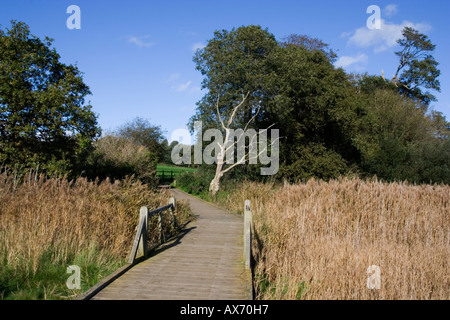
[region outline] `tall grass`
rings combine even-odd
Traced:
[[[254,217],[255,236],[253,243],[255,262],[255,277],[258,299],[421,299],[450,299],[450,186],[442,185],[413,185],[372,181],[342,179],[327,182],[312,180],[305,184],[277,186],[258,183],[245,183],[221,202],[234,211],[241,211],[245,199],[251,200]],[[371,273],[366,273],[371,265],[379,266],[381,273],[381,288],[370,290],[366,284]]]
[[[167,192],[156,192],[141,183],[129,178],[113,183],[108,182],[90,182],[82,178],[72,181],[61,179],[48,179],[42,177],[25,178],[18,184],[14,176],[3,173],[0,177],[0,299],[70,299],[79,294],[124,264],[131,248],[137,224],[140,207],[145,205],[151,208],[156,208],[167,204],[170,196]],[[66,272],[69,265],[78,265],[81,270],[82,290],[71,290],[67,288],[66,281],[69,276]],[[185,206],[181,204],[177,207],[178,219],[182,222],[188,219],[189,214]]]

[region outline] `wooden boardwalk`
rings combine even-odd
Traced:
[[[240,300],[251,299],[251,272],[245,270],[243,252],[243,234],[244,222],[242,216],[230,213],[218,208],[178,190],[171,190],[177,200],[188,200],[193,213],[197,218],[185,227],[180,237],[164,246],[148,259],[136,265],[95,295],[92,299],[107,300],[130,300],[134,299],[153,300]]]

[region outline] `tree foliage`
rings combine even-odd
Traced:
[[[148,120],[138,117],[118,128],[116,134],[121,137],[128,139],[139,145],[143,146],[150,152],[154,154],[158,161],[162,161],[165,155],[165,150],[162,143],[164,139],[163,132],[160,126],[155,125],[151,124]]]
[[[422,109],[418,108],[415,101],[401,96],[389,90],[377,90],[372,93],[367,101],[370,106],[370,111],[374,118],[371,130],[370,139],[374,142],[364,155],[361,164],[365,172],[376,175],[380,178],[390,181],[399,181],[404,180],[427,183],[432,182],[450,182],[450,153],[449,124],[440,113],[425,114]]]
[[[321,40],[317,38],[313,38],[305,35],[292,34],[284,38],[279,44],[283,47],[294,46],[301,47],[307,50],[312,51],[322,51],[333,64],[337,60],[337,55],[329,46],[329,45],[325,43]]]
[[[269,58],[271,54],[278,46],[274,36],[259,26],[249,26],[236,29],[216,31],[214,35],[205,48],[198,50],[193,59],[196,64],[196,69],[200,71],[204,77],[202,87],[208,89],[208,93],[198,103],[197,113],[192,118],[189,124],[192,130],[194,121],[201,120],[204,128],[220,127],[216,106],[217,102],[220,114],[225,118],[229,118],[234,107],[242,101],[242,96],[251,93],[235,118],[236,125],[243,127],[255,114],[269,93],[270,89],[266,84],[273,71],[273,66]]]
[[[427,90],[440,90],[438,64],[431,54],[435,47],[427,37],[410,28],[405,29],[399,43],[402,49],[396,53],[400,59],[400,64],[393,81],[387,81],[382,77],[367,75],[349,75],[333,65],[337,55],[321,40],[302,35],[292,35],[277,42],[272,34],[258,26],[244,26],[236,29],[217,31],[204,49],[197,51],[194,61],[204,77],[203,85],[208,91],[198,104],[197,112],[188,124],[193,128],[193,121],[202,120],[204,128],[222,128],[218,115],[229,116],[245,94],[250,93],[234,124],[238,127],[244,128],[249,119],[254,119],[252,128],[263,129],[272,124],[281,131],[280,170],[278,177],[293,181],[304,180],[314,177],[329,179],[350,173],[365,176],[375,175],[386,180],[407,180],[415,182],[450,182],[449,167],[449,124],[440,112],[428,113],[427,106],[434,98]]]
[[[28,167],[34,167],[40,164],[41,168],[66,172],[76,170],[81,161],[88,151],[92,142],[100,133],[95,114],[91,111],[91,106],[85,103],[85,97],[91,93],[88,86],[83,82],[82,74],[76,66],[61,64],[59,54],[51,48],[52,40],[47,37],[42,40],[30,34],[29,28],[25,23],[12,21],[11,28],[4,31],[0,29],[0,163],[10,166],[17,165]]]
[[[439,63],[433,58],[432,53],[436,47],[427,36],[410,27],[405,27],[402,38],[398,40],[398,44],[401,46],[401,50],[394,53],[399,57],[399,65],[393,78],[392,82],[399,86],[400,91],[411,97],[416,99],[426,107],[428,106],[430,102],[436,100],[435,96],[427,90],[433,90],[440,91],[440,83],[438,79],[440,72],[438,68]]]
[[[97,140],[94,144],[95,149],[87,159],[86,168],[84,174],[91,179],[98,178],[102,180],[108,178],[112,180],[117,179],[122,179],[128,176],[133,176],[141,181],[150,187],[156,187],[157,183],[156,169],[157,161],[156,155],[150,151],[144,146],[128,138],[112,135],[108,135]]]

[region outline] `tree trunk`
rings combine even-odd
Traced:
[[[210,191],[212,195],[216,195],[217,193],[220,189],[220,180],[222,176],[223,175],[217,175],[216,173],[216,175],[213,180],[212,180],[210,184],[209,191]]]
[[[223,162],[223,158],[222,154],[223,153],[219,154],[218,164],[217,164],[215,176],[211,182],[210,184],[209,191],[213,194],[211,195],[216,195],[217,193],[220,189],[220,181],[223,175],[224,174],[222,170],[224,165]]]

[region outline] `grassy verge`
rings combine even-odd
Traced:
[[[9,300],[51,300],[72,299],[94,285],[102,279],[124,265],[123,260],[93,245],[90,248],[82,249],[77,253],[71,251],[65,258],[61,259],[58,255],[62,248],[51,246],[44,250],[35,265],[29,261],[22,261],[17,267],[7,263],[7,259],[4,255],[0,270],[0,299]],[[68,273],[66,268],[70,265],[75,265],[80,267],[80,289],[69,289],[66,283],[73,272]]]
[[[181,176],[186,173],[194,173],[198,170],[193,168],[192,168],[161,164],[157,165],[157,175],[160,184],[166,184],[170,183],[170,184],[173,188],[175,185],[174,181],[178,179]]]

